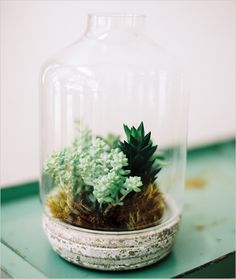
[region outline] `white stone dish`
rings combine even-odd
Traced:
[[[43,225],[44,231],[54,251],[58,253],[63,258],[77,265],[89,268],[101,270],[126,270],[139,268],[150,265],[158,261],[167,255],[171,250],[174,243],[180,220],[180,215],[179,210],[175,202],[169,195],[165,195],[165,200],[166,206],[165,213],[162,219],[161,224],[141,230],[125,231],[103,231],[86,229],[74,226],[60,221],[52,217],[45,213],[43,217]]]

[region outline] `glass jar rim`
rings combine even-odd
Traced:
[[[114,17],[127,17],[142,18],[146,18],[146,15],[145,14],[127,13],[89,13],[88,16],[91,17],[107,17],[105,18]]]

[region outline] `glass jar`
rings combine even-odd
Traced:
[[[179,221],[183,197],[186,155],[186,99],[183,80],[183,73],[174,58],[145,35],[145,15],[117,15],[89,15],[86,32],[81,39],[67,48],[44,67],[42,78],[41,118],[42,122],[41,175],[41,198],[45,213],[48,218],[75,227],[101,231],[136,231],[163,225],[171,220],[175,220],[175,226]]]

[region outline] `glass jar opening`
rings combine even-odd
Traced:
[[[138,31],[140,32],[144,27],[145,25],[146,17],[145,15],[137,14],[118,14],[114,13],[116,14],[89,14],[88,16],[88,20],[87,31],[91,31],[95,29],[104,29],[109,30],[114,28],[121,27],[127,28]]]

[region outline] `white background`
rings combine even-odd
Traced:
[[[181,57],[189,72],[191,85],[190,113],[189,118],[189,145],[194,146],[225,139],[234,136],[235,102],[235,0],[202,1],[198,0],[194,1],[91,1],[15,1],[7,0],[1,2],[1,144],[1,186],[37,179],[39,167],[39,147],[38,104],[39,96],[38,83],[40,69],[45,60],[67,45],[76,40],[83,34],[85,27],[87,14],[99,12],[104,13],[139,13],[147,15],[147,29],[149,34],[164,47]]]

